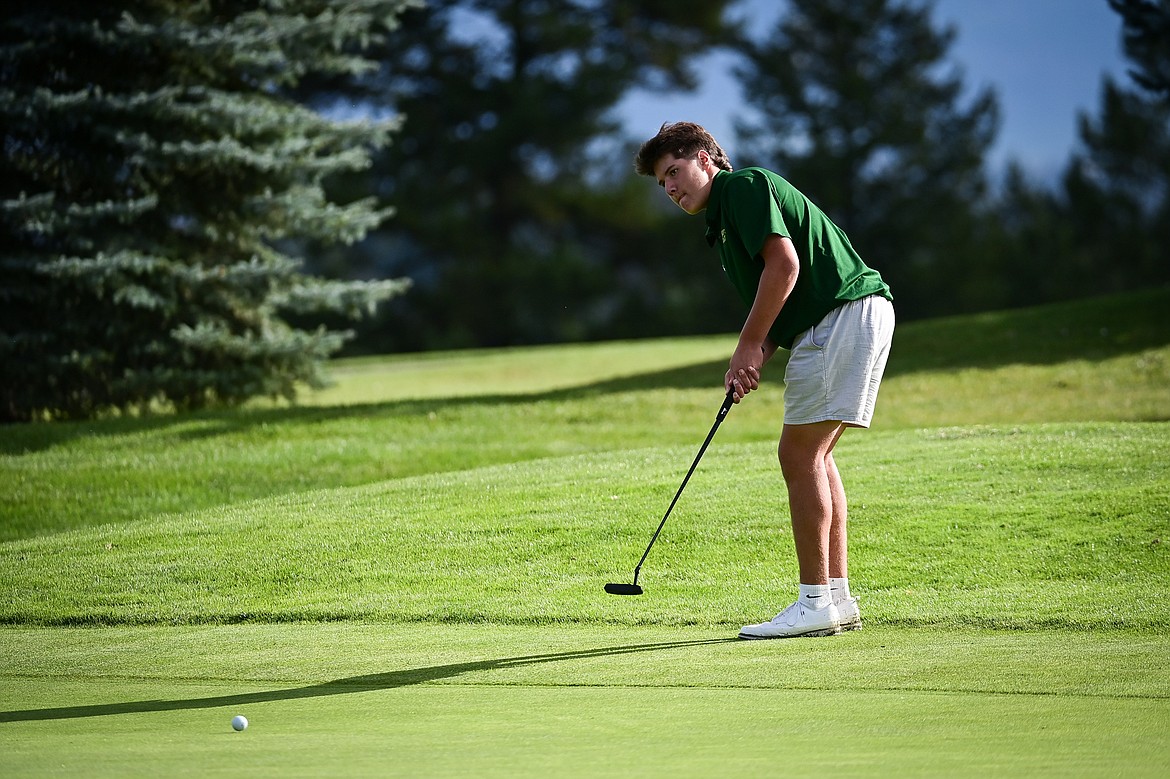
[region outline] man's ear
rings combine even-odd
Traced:
[[[696,159],[700,167],[705,168],[711,164],[711,157],[707,151],[701,149],[697,152]]]

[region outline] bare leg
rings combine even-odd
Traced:
[[[840,503],[840,531],[843,542],[845,511],[844,491],[831,454],[844,429],[841,422],[831,421],[804,425],[785,425],[779,445],[779,456],[782,472],[788,489],[794,539],[802,584],[828,584],[830,573],[830,555],[836,503]],[[834,490],[840,491],[840,501],[835,500]]]
[[[829,481],[832,500],[831,524],[829,546],[829,576],[833,578],[848,578],[847,501],[842,481],[831,452],[826,458],[826,470]]]

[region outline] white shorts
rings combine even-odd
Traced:
[[[800,334],[793,344],[785,372],[785,424],[809,424],[826,421],[839,421],[852,426],[869,427],[890,349],[894,327],[893,305],[884,297],[873,295],[862,299],[846,303],[830,312],[814,327]]]

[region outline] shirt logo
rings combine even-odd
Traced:
[[[724,244],[726,244],[728,240],[727,231],[724,227],[720,232],[721,242]]]

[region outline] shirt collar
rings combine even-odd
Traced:
[[[707,227],[705,237],[710,246],[714,246],[718,238],[721,226],[719,203],[722,187],[726,182],[723,170],[718,170],[712,180],[710,191],[705,213]]]

